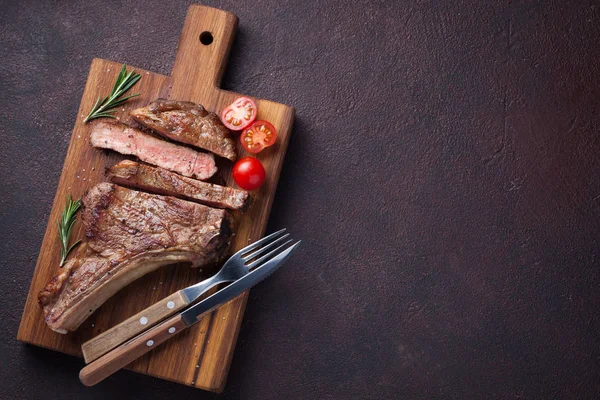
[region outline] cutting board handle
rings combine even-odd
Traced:
[[[238,18],[234,14],[206,6],[194,5],[189,7],[184,25],[172,74],[173,82],[170,98],[174,99],[183,98],[190,98],[190,94],[198,101],[197,96],[204,97],[207,91],[213,91],[217,89],[220,83],[237,28]]]

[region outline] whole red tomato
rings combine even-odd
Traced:
[[[253,157],[243,157],[236,162],[233,167],[233,177],[237,185],[246,190],[254,190],[259,188],[264,182],[266,178],[266,173],[264,168],[260,161]]]

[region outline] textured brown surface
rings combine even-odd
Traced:
[[[296,121],[271,216],[270,229],[286,226],[305,241],[302,249],[282,271],[252,290],[224,395],[226,399],[471,398],[600,398],[600,294],[600,270],[597,240],[600,230],[600,110],[600,5],[592,1],[556,1],[540,2],[357,2],[337,1],[326,4],[216,1],[208,4],[233,11],[241,21],[224,83],[226,88],[295,106]],[[82,360],[19,344],[14,338],[92,56],[117,60],[165,74],[170,72],[187,3],[150,1],[135,5],[32,1],[4,2],[0,15],[2,119],[0,229],[2,272],[0,398],[40,398],[51,392],[55,398],[216,398],[213,394],[124,371],[95,387],[85,389],[76,379]],[[154,45],[137,46],[136,36]]]

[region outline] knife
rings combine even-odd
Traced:
[[[87,386],[95,385],[122,368],[179,333],[200,321],[205,315],[222,306],[228,301],[236,297],[267,277],[280,267],[291,255],[301,242],[299,241],[241,278],[179,314],[157,325],[111,351],[84,367],[79,374],[80,381]]]

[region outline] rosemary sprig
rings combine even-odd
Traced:
[[[142,75],[133,72],[134,70],[127,72],[125,64],[123,64],[114,86],[109,96],[102,99],[99,97],[88,115],[84,120],[84,124],[93,119],[104,117],[115,118],[113,114],[116,111],[113,109],[119,106],[129,99],[133,97],[139,96],[139,93],[121,98],[121,96],[134,86],[138,82]]]
[[[57,221],[59,238],[61,245],[61,256],[60,267],[63,266],[69,253],[80,241],[79,239],[69,247],[68,245],[72,229],[76,221],[76,214],[81,206],[81,200],[74,201],[70,195],[67,198],[65,209],[63,211],[61,219]]]

